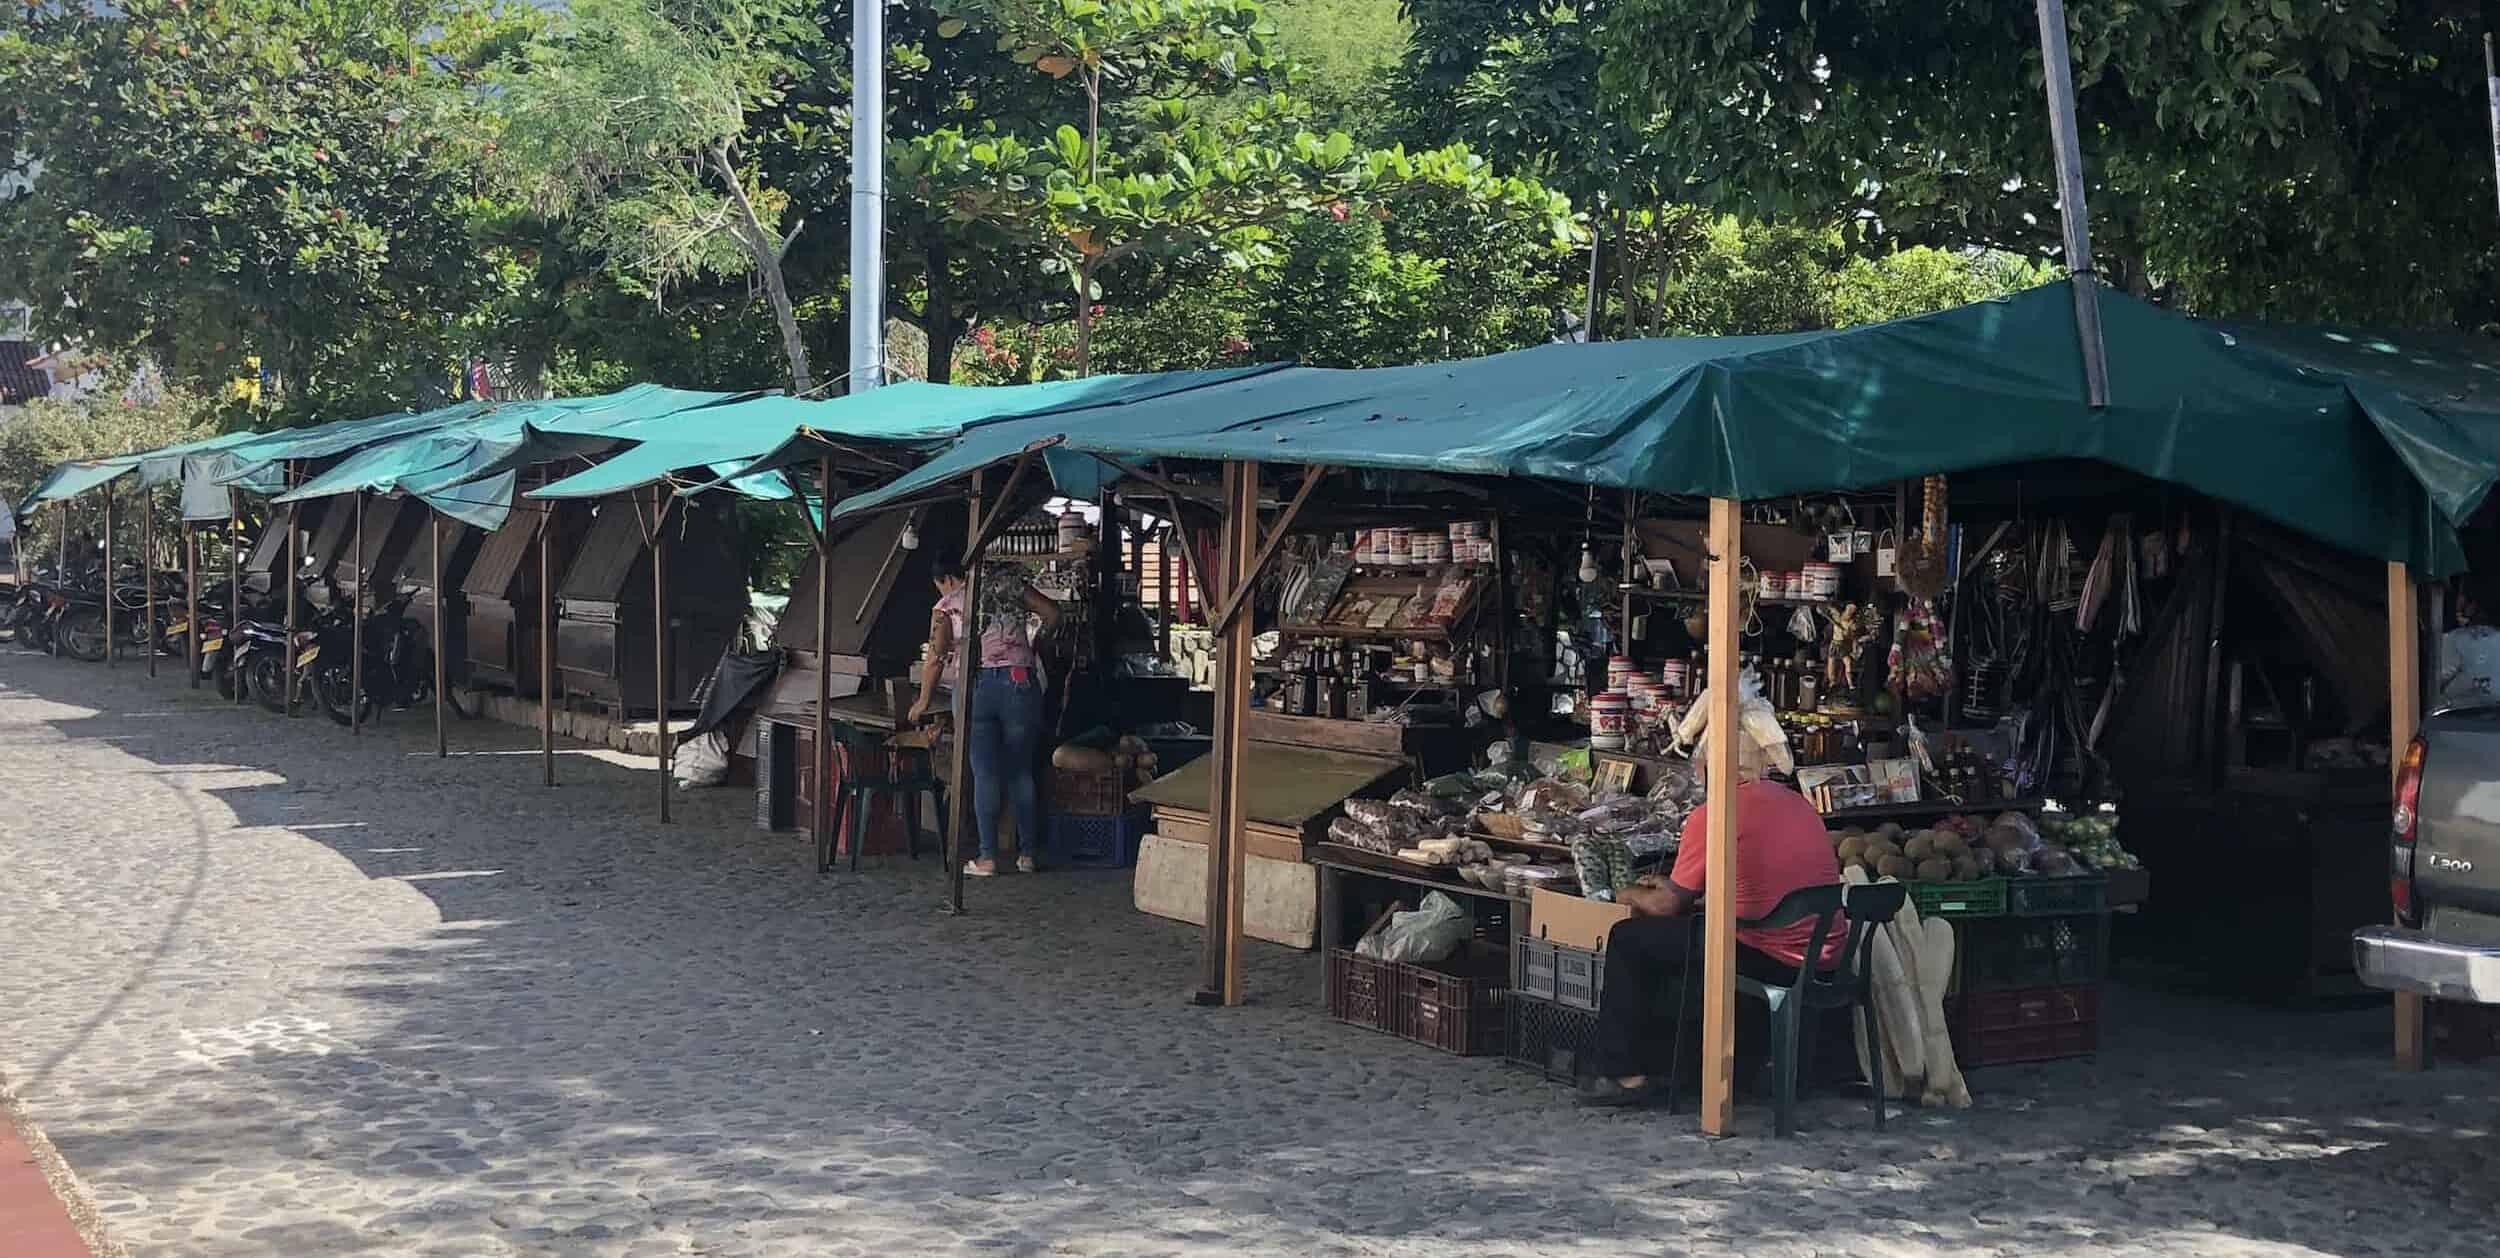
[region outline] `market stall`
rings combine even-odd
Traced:
[[[1237,1000],[1255,618],[1249,615],[1315,482],[1337,467],[1415,476],[1408,488],[1487,481],[1573,502],[1634,492],[1645,500],[1613,515],[1676,521],[1698,536],[1700,559],[1663,592],[1639,528],[1610,565],[1612,533],[1591,520],[1584,552],[1614,597],[1578,600],[1575,615],[1604,627],[1610,601],[1619,653],[1664,692],[1669,683],[1654,605],[1699,604],[1684,686],[1699,664],[1710,724],[1733,725],[1748,653],[1770,723],[1798,742],[1839,831],[1878,833],[1886,820],[1842,809],[1902,809],[1900,854],[1913,882],[1961,883],[1970,840],[1918,880],[1940,843],[1932,832],[1915,860],[1906,839],[1957,816],[1982,818],[1981,837],[2017,813],[2047,847],[2056,818],[2021,783],[2022,762],[2066,768],[2075,757],[2054,743],[2003,746],[1955,727],[1951,671],[1961,565],[1977,552],[1935,478],[2010,469],[2109,468],[2264,514],[2321,541],[2409,571],[2444,571],[2457,563],[2454,526],[2491,478],[2453,476],[2453,468],[2488,465],[2420,408],[2286,363],[2197,324],[2104,290],[2098,295],[2111,368],[2106,402],[2082,397],[2072,294],[2062,285],[1876,328],[1767,337],[1552,347],[1472,362],[1350,373],[1288,371],[1199,389],[1185,406],[1137,403],[1090,425],[1012,420],[968,430],[952,449],[880,489],[845,502],[837,514],[979,490],[981,470],[1028,465],[1036,449],[1110,465],[1128,481],[1218,505],[1219,534],[1204,573],[1217,664],[1209,808],[1206,999]],[[1797,525],[1765,513],[1863,507],[1833,495],[1893,495],[1897,504],[1869,547],[1896,565],[1881,619],[1798,604],[1833,583],[1830,527],[1802,530],[1822,551],[1790,564],[1754,554],[1753,531]],[[1703,971],[1704,1126],[1726,1129],[1733,978],[1732,922],[1708,913]],[[1746,627],[1803,612],[1817,649],[1748,651]],[[1734,807],[1709,809],[1711,885],[1727,885]],[[1593,738],[1634,738],[1639,722],[1582,697]],[[1881,711],[1862,697],[1897,685],[1916,711]],[[1464,835],[1444,835],[1422,854],[1482,856]],[[1994,410],[2022,421],[1971,425],[1939,418]],[[2065,878],[2035,865],[2008,878]],[[1882,761],[1917,760],[1915,781]],[[2298,459],[2252,457],[2297,448]]]

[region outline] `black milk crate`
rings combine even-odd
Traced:
[[[2013,916],[2058,916],[2108,912],[2108,878],[2102,874],[2053,876],[2037,875],[2006,879],[2006,913]]]
[[[1556,1082],[1575,1084],[1591,1072],[1589,1063],[1596,1043],[1597,1013],[1513,991],[1504,999],[1505,1021],[1504,1056],[1509,1062],[1535,1071]]]
[[[1994,992],[2028,988],[2088,986],[2102,982],[2108,970],[2108,917],[2105,913],[2056,917],[2013,917],[1955,921],[1958,993]]]

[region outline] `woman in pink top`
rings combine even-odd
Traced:
[[[1042,721],[1044,682],[1034,649],[1030,625],[1037,616],[1045,633],[1057,624],[1061,613],[1056,603],[1033,588],[1016,563],[985,563],[975,620],[979,669],[971,684],[968,748],[979,848],[979,856],[964,867],[968,876],[987,877],[997,873],[998,830],[1002,809],[1011,802],[1016,811],[1019,871],[1034,872],[1043,832],[1033,767]],[[921,673],[919,694],[907,718],[914,723],[926,717],[941,672],[954,684],[962,683],[963,662],[956,647],[966,632],[964,569],[942,565],[934,580],[941,596],[931,616],[929,646]]]

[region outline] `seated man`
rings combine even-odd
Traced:
[[[1674,1026],[1675,1007],[1665,1002],[1666,978],[1698,971],[1702,957],[1690,917],[1706,889],[1707,809],[1695,809],[1685,823],[1672,871],[1665,880],[1649,874],[1616,897],[1636,914],[1611,929],[1606,950],[1605,981],[1592,1058],[1594,1075],[1582,1099],[1590,1104],[1625,1105],[1663,1099],[1664,1081],[1650,1078]],[[1762,916],[1793,890],[1839,882],[1838,864],[1821,816],[1794,788],[1761,778],[1766,760],[1750,739],[1742,739],[1738,757],[1738,829],[1733,907],[1740,919]],[[1815,925],[1811,919],[1778,929],[1738,928],[1736,965],[1740,974],[1777,986],[1793,983]],[[1739,1080],[1748,1082],[1765,1049],[1760,1005],[1739,1001]],[[1825,966],[1838,964],[1846,936],[1845,924],[1836,920],[1820,962]]]

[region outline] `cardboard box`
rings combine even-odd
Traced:
[[[1612,926],[1633,916],[1632,909],[1622,905],[1537,889],[1531,892],[1529,930],[1532,937],[1591,951],[1603,951]]]

